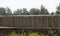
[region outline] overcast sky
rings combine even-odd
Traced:
[[[25,8],[29,9],[34,8],[41,8],[39,7],[43,4],[45,7],[46,9],[47,7],[48,11],[53,12],[51,11],[56,11],[56,7],[59,5],[60,1],[60,0],[0,0],[0,7],[8,7],[13,11],[19,8]]]

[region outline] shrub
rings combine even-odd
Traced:
[[[40,36],[46,36],[44,34],[40,33]]]
[[[60,36],[60,30],[58,30],[58,36]]]
[[[20,34],[17,35],[21,36],[26,36],[26,34],[24,33]]]
[[[9,36],[17,36],[17,35],[14,30]]]
[[[48,32],[48,36],[54,36],[54,31],[50,30]]]
[[[30,33],[29,32],[28,36],[41,36],[37,33],[32,33],[34,32]]]

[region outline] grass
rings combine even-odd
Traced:
[[[54,36],[58,36],[56,34],[52,34],[55,32],[51,30],[50,29],[48,33],[50,34],[44,34],[40,33],[40,34],[36,32],[29,32],[28,34],[24,33],[18,34],[14,32],[16,31],[14,31],[10,34],[8,35],[11,36],[49,36],[51,34]],[[2,27],[3,29],[6,28],[16,28],[14,27],[4,26],[0,26],[0,30]],[[1,35],[3,35],[2,33]],[[59,33],[60,35],[60,32]]]
[[[45,34],[41,33],[40,34],[36,32],[32,32],[27,34],[25,33],[17,33],[14,31],[7,36],[49,36],[49,34]],[[4,34],[2,33],[0,33],[1,36],[4,36]],[[53,36],[57,36],[55,33]]]
[[[4,26],[0,26],[0,28],[14,28],[16,27],[12,27]]]
[[[17,34],[18,33],[12,32],[11,34],[8,35],[8,36],[50,36],[48,34],[43,34],[41,33],[39,34],[37,33],[36,32],[34,33],[33,31],[32,33],[28,33],[27,35],[26,33],[20,33],[20,34]],[[4,36],[3,32],[2,34],[0,34],[1,36]],[[57,36],[55,33],[53,36]],[[6,36],[7,36],[7,35]]]
[[[18,34],[14,32],[13,32],[8,36],[50,36],[48,34],[44,34],[40,33],[40,34],[36,32],[28,33],[29,34],[24,33]],[[55,33],[53,36],[57,36]]]

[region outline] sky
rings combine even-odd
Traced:
[[[60,0],[0,0],[0,7],[4,7],[4,8],[8,7],[13,11],[17,9],[21,9],[19,8],[23,9],[21,8],[27,8],[29,10],[32,8],[39,8],[40,9],[42,4],[44,6],[46,7],[44,8],[47,8],[49,12],[53,12],[54,11],[55,12],[56,11],[56,7],[59,5],[60,1]]]

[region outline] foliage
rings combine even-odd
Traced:
[[[1,7],[0,10],[0,15],[5,15],[6,13],[6,12],[5,8]]]
[[[40,36],[46,36],[44,34],[40,33]]]
[[[4,34],[2,33],[0,33],[0,36],[4,36]]]
[[[26,8],[23,8],[23,12],[26,16],[27,11],[28,12]]]
[[[60,2],[58,7],[57,5],[57,9],[56,14],[60,14]]]
[[[45,8],[42,4],[41,6],[41,10],[40,14],[46,14],[44,15],[49,14],[48,10],[46,9]]]
[[[20,15],[22,10],[20,9],[18,9],[14,11],[14,15]]]
[[[30,14],[33,15],[39,15],[40,14],[40,10],[35,8],[31,8],[33,9],[30,9]]]
[[[58,30],[58,36],[60,36],[60,30]]]
[[[10,8],[6,7],[6,14],[8,15],[12,15],[12,12]]]
[[[31,8],[28,12],[28,9],[27,8],[19,9],[16,10],[12,12],[12,10],[10,8],[6,7],[7,8],[1,7],[0,8],[0,15],[49,15],[50,14],[48,10],[47,10],[42,4],[40,9],[36,8]],[[60,14],[60,2],[58,7],[57,5],[57,10],[55,12],[56,14]],[[50,13],[53,14],[54,14],[54,12]]]
[[[51,34],[53,33],[46,34],[40,33],[40,34],[36,32],[31,32],[27,34],[25,33],[17,33],[14,31],[10,34],[8,35],[11,36],[57,36],[57,34]],[[0,33],[0,36],[4,36],[4,34],[2,33]],[[51,30],[50,30],[48,31],[55,32]],[[59,31],[59,36],[60,36],[60,32]]]
[[[17,35],[14,30],[9,36],[17,36]]]
[[[52,12],[51,15],[54,15],[56,13]]]
[[[54,35],[54,31],[52,31],[51,28],[48,32],[49,34],[47,35],[52,36]]]
[[[30,33],[29,32],[28,36],[41,36],[37,33],[32,33],[34,32]]]
[[[28,36],[24,33],[20,34],[18,35],[20,36]]]

